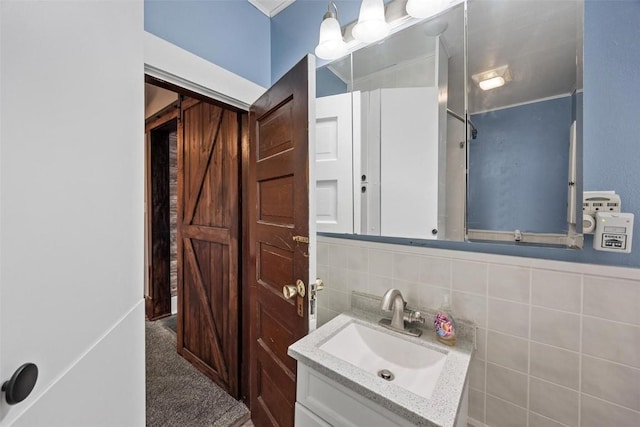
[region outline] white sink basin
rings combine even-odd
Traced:
[[[390,371],[394,377],[390,382],[420,396],[429,399],[433,392],[446,360],[446,353],[419,345],[394,335],[371,328],[355,322],[351,322],[318,348],[375,376],[382,370]]]

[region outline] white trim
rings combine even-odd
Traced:
[[[145,31],[144,36],[144,69],[146,74],[203,95],[242,109],[248,110],[249,106],[265,92],[265,88],[166,41],[152,34]]]
[[[172,296],[171,299],[171,313],[172,315],[177,314],[178,310],[178,300],[177,296]]]
[[[276,6],[271,8],[265,5],[263,1],[257,0],[248,0],[250,4],[251,4],[264,14],[270,18],[276,15],[283,10],[293,3],[296,0],[281,0]]]
[[[560,94],[538,99],[513,104],[499,107],[491,109],[483,110],[471,113],[470,112],[470,116],[474,115],[481,114],[498,111],[506,109],[518,107],[527,105],[559,99],[569,97],[573,95],[573,91],[569,93]]]

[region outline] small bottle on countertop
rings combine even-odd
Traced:
[[[434,327],[437,339],[443,343],[452,346],[456,344],[455,322],[452,316],[452,312],[449,300],[449,295],[445,294],[443,298],[443,302],[440,308],[438,309],[434,319]]]

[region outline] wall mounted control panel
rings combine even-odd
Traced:
[[[594,234],[593,247],[597,250],[624,253],[630,253],[632,240],[634,215],[630,213],[621,213],[599,212],[596,215],[596,224]]]

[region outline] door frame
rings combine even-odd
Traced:
[[[145,121],[145,207],[146,261],[147,267],[145,272],[147,287],[145,295],[145,312],[149,320],[156,320],[171,315],[172,309],[171,299],[170,268],[170,256],[166,260],[158,259],[154,254],[153,248],[156,241],[154,237],[154,220],[153,216],[155,209],[153,193],[153,158],[152,153],[154,142],[152,135],[157,132],[163,132],[167,128],[172,127],[171,123],[175,121],[175,129],[177,133],[177,126],[178,112],[176,103],[173,103]],[[167,264],[159,268],[166,268],[169,274],[169,278],[166,284],[158,283],[152,279],[155,277],[154,270],[160,263],[165,264],[165,260]],[[166,244],[170,245],[170,228],[162,239],[167,239]]]
[[[150,33],[144,32],[144,63],[145,81],[166,89],[177,91],[194,98],[235,107],[241,112],[240,160],[241,174],[240,191],[246,188],[248,178],[246,174],[249,158],[248,151],[249,147],[248,112],[250,105],[267,90],[263,87],[199,57]],[[240,272],[241,283],[239,307],[241,311],[240,326],[241,333],[240,340],[240,398],[249,406],[249,310],[247,273],[243,265]],[[242,232],[240,239],[241,248],[240,253],[246,253],[248,241],[246,230],[248,226],[247,207],[241,197]]]

